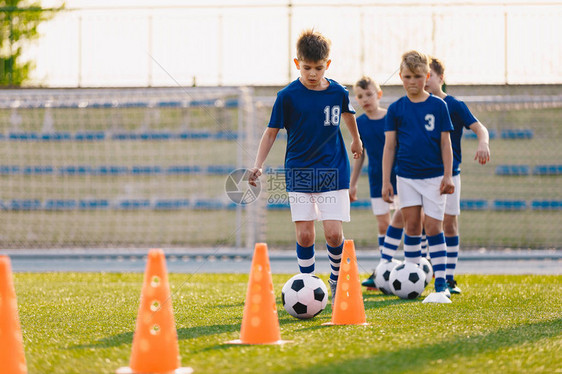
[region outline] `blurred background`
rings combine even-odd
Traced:
[[[2,28],[0,39],[0,248],[124,247],[216,247],[251,248],[256,241],[265,241],[275,248],[294,248],[294,233],[282,180],[276,169],[283,165],[286,138],[282,130],[266,163],[269,169],[263,178],[260,197],[251,204],[237,205],[226,196],[232,170],[252,166],[261,134],[268,122],[276,92],[299,75],[292,62],[297,38],[303,29],[313,27],[332,40],[331,65],[327,75],[350,88],[364,74],[371,76],[382,85],[384,107],[404,94],[397,74],[401,53],[414,48],[444,60],[448,93],[461,98],[490,132],[491,163],[483,167],[473,161],[477,143],[473,134],[465,132],[463,141],[461,239],[463,248],[560,248],[562,233],[562,130],[562,1],[351,1],[314,0],[180,1],[11,1],[0,1]],[[371,211],[366,166],[359,185],[359,202],[352,204],[352,222],[344,226],[345,234],[362,249],[376,249],[376,221]],[[245,181],[236,180],[233,184],[245,193]],[[324,242],[318,225],[319,243]]]

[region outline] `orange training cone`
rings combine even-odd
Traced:
[[[256,243],[252,262],[241,327],[240,339],[228,342],[228,344],[282,344],[287,342],[280,339],[280,331],[270,266],[266,243]]]
[[[9,374],[26,374],[27,370],[23,341],[17,309],[17,301],[12,276],[11,265],[9,257],[5,256],[0,256],[0,363],[2,373]]]
[[[345,240],[335,299],[335,304],[332,311],[332,321],[324,325],[367,325],[357,264],[355,249],[353,240]]]
[[[181,368],[177,334],[176,330],[169,287],[164,252],[159,249],[151,249],[148,254],[148,259],[145,272],[135,332],[133,338],[130,366],[118,369],[117,374],[136,373],[167,373],[185,374],[194,372],[191,368]]]

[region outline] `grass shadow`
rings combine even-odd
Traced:
[[[85,344],[75,345],[66,349],[92,349],[117,347],[123,344],[132,344],[133,332],[127,332],[99,339],[89,344]]]
[[[378,374],[405,372],[416,372],[423,371],[429,365],[438,360],[444,361],[453,360],[456,355],[465,358],[501,349],[536,342],[542,339],[552,338],[561,334],[562,328],[562,318],[550,321],[519,325],[514,327],[504,328],[482,335],[468,337],[464,336],[443,341],[438,343],[397,350],[384,351],[366,358],[357,358],[335,362],[331,362],[313,367],[299,368],[288,372],[291,373],[332,373],[360,372],[368,367],[376,367]],[[435,371],[439,373],[439,367],[435,367]]]

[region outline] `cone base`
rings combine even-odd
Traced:
[[[325,322],[327,323],[322,323],[322,326],[328,326],[345,325],[353,325],[368,326],[371,324],[366,322],[364,323],[343,323]]]
[[[266,343],[252,343],[244,342],[239,339],[234,340],[225,342],[225,344],[242,345],[281,345],[289,343],[292,343],[293,341],[284,340],[280,340],[272,342]]]
[[[178,368],[174,370],[165,372],[156,372],[152,373],[138,372],[132,371],[134,370],[129,367],[120,367],[116,372],[116,374],[189,374],[193,373],[193,369],[189,367],[184,367]]]

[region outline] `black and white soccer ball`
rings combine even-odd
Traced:
[[[420,262],[419,266],[425,274],[426,275],[425,286],[426,286],[430,283],[433,278],[433,269],[431,264],[427,258],[423,257],[422,256]]]
[[[400,261],[393,259],[392,261],[379,263],[375,270],[375,285],[379,290],[385,294],[392,294],[389,284],[390,274],[395,267],[401,263]]]
[[[301,319],[310,319],[322,312],[327,305],[328,297],[328,292],[326,286],[322,280],[313,274],[297,274],[288,280],[282,288],[282,300],[283,306],[288,313],[294,317]]]
[[[392,293],[403,299],[414,299],[420,296],[424,291],[426,284],[426,276],[422,269],[415,264],[414,263],[404,262],[393,269],[390,274],[389,282]]]

